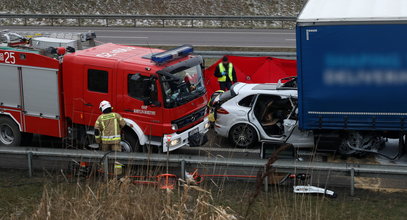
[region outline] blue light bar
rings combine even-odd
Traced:
[[[161,64],[179,58],[184,57],[192,53],[193,51],[193,47],[190,45],[185,45],[175,48],[159,53],[155,54],[151,56],[151,60],[156,63]]]

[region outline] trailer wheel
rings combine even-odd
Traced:
[[[238,124],[234,126],[233,126],[229,134],[229,139],[235,146],[247,148],[245,147],[252,147],[257,141],[257,134],[254,128],[251,126],[247,124]]]
[[[7,117],[1,117],[0,120],[0,145],[7,146],[19,146],[21,143],[21,132],[20,132],[17,124],[11,119]]]
[[[141,151],[141,147],[137,137],[133,133],[129,131],[125,131],[124,134],[124,138],[120,143],[122,148],[122,152],[139,152]]]

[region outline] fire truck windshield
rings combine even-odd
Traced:
[[[164,95],[164,101],[165,107],[170,108],[177,107],[203,95],[206,91],[204,86],[202,74],[202,70],[200,65],[196,65],[191,67],[181,67],[171,71],[170,75],[162,75],[161,81]]]

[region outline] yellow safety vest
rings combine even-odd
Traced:
[[[125,123],[125,122],[121,116],[117,113],[111,112],[113,113],[104,114],[100,115],[97,120],[95,124],[95,129],[97,129],[101,132],[100,136],[96,136],[95,138],[99,139],[103,142],[101,143],[109,144],[120,143],[121,137],[120,132],[122,127],[124,127]]]
[[[229,76],[230,81],[233,81],[233,73],[232,75],[233,69],[233,64],[231,63],[229,63],[228,74],[228,78]],[[221,73],[226,71],[226,68],[224,66],[222,62],[220,63],[219,64],[219,69],[220,73]],[[226,82],[226,75],[223,76],[218,78],[218,81],[221,82]]]

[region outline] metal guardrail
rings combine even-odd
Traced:
[[[254,57],[261,56],[267,56],[280,58],[295,59],[296,59],[296,52],[259,52],[239,51],[194,51],[194,54],[200,55],[204,57],[205,58],[216,58],[221,57],[225,55],[242,56]]]
[[[263,159],[218,158],[212,158],[199,156],[179,155],[169,154],[168,158],[166,154],[154,154],[132,153],[118,152],[107,154],[101,151],[77,150],[64,149],[46,148],[16,147],[0,147],[0,154],[27,155],[29,176],[32,177],[32,162],[33,156],[40,157],[58,157],[68,160],[78,158],[98,159],[99,160],[104,159],[104,165],[107,170],[109,159],[118,160],[125,164],[140,164],[163,163],[168,162],[181,168],[181,173],[185,174],[185,164],[198,165],[226,166],[231,167],[241,167],[264,168],[267,160]],[[407,166],[397,165],[361,164],[339,163],[311,162],[301,162],[293,160],[277,160],[272,166],[279,171],[295,172],[296,171],[315,171],[336,172],[345,174],[351,176],[351,194],[353,194],[354,188],[354,178],[355,174],[374,175],[380,174],[385,175],[407,175]]]
[[[63,14],[0,14],[0,18],[6,18],[10,19],[12,18],[23,19],[25,26],[29,25],[28,20],[31,19],[46,19],[50,20],[50,25],[53,26],[56,19],[77,19],[77,26],[82,26],[82,21],[86,19],[100,19],[105,20],[105,26],[109,26],[109,20],[116,19],[121,19],[130,20],[133,22],[133,26],[137,26],[137,20],[156,20],[161,21],[163,27],[165,27],[165,21],[173,20],[181,20],[190,21],[190,26],[194,28],[194,21],[220,21],[219,27],[223,27],[223,21],[246,21],[251,22],[258,21],[281,22],[281,27],[284,28],[284,22],[296,22],[296,16],[241,16],[219,15],[121,15],[117,14],[99,15],[77,15],[73,14],[69,15]]]

